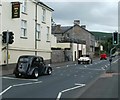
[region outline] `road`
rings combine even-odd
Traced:
[[[108,70],[110,65],[108,60],[103,60],[95,59],[92,64],[74,64],[62,66],[55,67],[54,66],[52,75],[49,75],[41,76],[37,79],[31,79],[17,78],[16,79],[14,75],[10,75],[4,76],[2,78],[2,90],[0,94],[1,97],[2,95],[2,98],[12,98],[11,100],[14,98],[40,98],[38,99],[46,98],[50,98],[54,100],[60,100],[63,98],[80,98],[80,96],[83,98],[87,96],[89,97],[89,93],[86,92],[87,89],[90,88],[93,83],[95,83],[96,80]],[[118,57],[116,57],[115,59],[114,57],[113,64],[111,65],[119,66],[117,65],[118,61]],[[94,87],[94,89],[97,88],[99,87]],[[94,96],[94,94],[90,94],[93,96]],[[108,95],[109,97],[109,94]]]

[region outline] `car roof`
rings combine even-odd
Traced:
[[[21,55],[20,58],[23,57],[28,57],[32,58],[36,57],[43,58],[41,56],[31,55]]]

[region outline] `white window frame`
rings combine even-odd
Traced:
[[[41,40],[41,33],[40,29],[41,31],[40,24],[37,23],[37,28],[36,32],[37,36],[37,40]]]
[[[27,0],[23,0],[22,5],[22,13],[26,13],[27,11]]]
[[[50,41],[50,27],[47,27],[47,35],[46,33],[47,37],[47,41]]]
[[[21,37],[27,37],[27,21],[25,20],[21,20]]]
[[[43,22],[47,21],[46,20],[46,9],[43,8],[42,11],[43,9],[42,21]]]

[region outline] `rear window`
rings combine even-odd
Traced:
[[[89,55],[83,55],[80,57],[89,57]]]
[[[27,57],[23,57],[19,59],[19,62],[27,62],[31,59]]]

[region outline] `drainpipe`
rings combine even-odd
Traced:
[[[37,48],[37,9],[38,1],[35,6],[35,55],[37,55],[37,50],[36,52]]]

